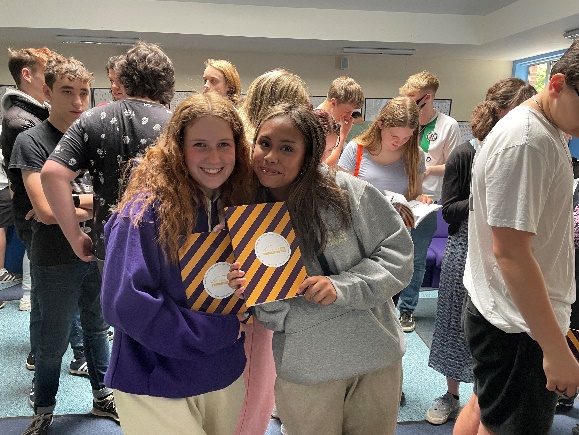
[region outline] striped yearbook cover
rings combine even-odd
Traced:
[[[235,259],[241,263],[241,269],[245,271],[246,283],[246,289],[244,293],[245,302],[248,307],[268,302],[295,297],[297,289],[307,276],[305,268],[302,262],[300,250],[290,220],[289,212],[283,202],[277,202],[225,208],[225,214],[233,248]]]
[[[570,329],[567,334],[567,341],[570,348],[576,359],[579,361],[579,330],[571,329]]]
[[[247,311],[244,301],[236,296],[230,287],[226,276],[233,261],[233,254],[230,237],[228,231],[221,231],[217,233],[209,232],[191,234],[179,251],[179,258],[183,287],[186,293],[189,305],[192,310],[223,314],[230,314],[243,313]]]

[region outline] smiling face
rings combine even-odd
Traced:
[[[204,92],[213,91],[224,97],[227,97],[228,86],[223,73],[217,69],[209,65],[205,69],[203,76],[204,88]]]
[[[44,83],[44,93],[46,100],[51,102],[51,109],[49,117],[49,121],[59,130],[64,131],[88,108],[90,91],[90,83],[79,80],[72,81],[65,77],[60,77],[55,80],[51,89]]]
[[[269,189],[277,200],[283,201],[288,198],[290,186],[298,177],[303,165],[306,151],[306,147],[302,133],[288,116],[277,116],[264,122],[258,132],[256,141],[253,150],[253,168],[261,184]]]
[[[183,142],[183,148],[186,165],[190,175],[207,197],[211,198],[215,189],[219,188],[231,175],[235,166],[235,143],[232,130],[228,123],[221,118],[213,116],[204,116],[185,127]]]
[[[381,127],[381,144],[383,150],[394,151],[402,151],[404,148],[404,146],[413,135],[413,129],[406,127]]]
[[[341,122],[346,121],[350,121],[352,118],[352,114],[357,108],[351,104],[347,103],[338,103],[335,99],[331,99],[331,109],[330,111],[336,121]]]

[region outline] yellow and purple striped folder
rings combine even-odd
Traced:
[[[225,208],[225,214],[236,261],[241,262],[241,270],[245,271],[246,287],[244,294],[245,302],[248,307],[273,301],[295,297],[297,289],[307,276],[306,271],[301,259],[301,253],[290,220],[289,212],[283,202],[277,202]]]
[[[189,306],[192,310],[223,314],[233,314],[246,312],[247,308],[243,300],[232,294],[233,290],[229,288],[226,275],[229,270],[229,266],[233,261],[233,253],[229,234],[226,230],[215,233],[211,232],[191,234],[179,251],[179,259],[183,286],[186,293]]]
[[[579,330],[571,329],[570,329],[567,334],[567,341],[570,348],[576,359],[579,361]]]

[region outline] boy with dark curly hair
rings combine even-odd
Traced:
[[[127,162],[134,157],[143,155],[147,147],[156,141],[172,114],[165,107],[172,99],[174,92],[174,70],[172,62],[157,45],[139,42],[127,51],[126,56],[118,71],[118,78],[124,87],[128,97],[87,111],[71,126],[43,168],[42,181],[48,201],[55,213],[55,217],[77,256],[84,260],[91,260],[95,254],[98,260],[105,260],[103,227],[110,215],[110,207],[115,204],[122,193],[120,180]],[[93,177],[94,195],[94,217],[92,237],[80,231],[75,219],[74,206],[70,195],[65,195],[69,183],[81,169],[88,169]]]

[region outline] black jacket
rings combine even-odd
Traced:
[[[26,242],[30,241],[31,235],[30,222],[25,220],[25,215],[33,208],[25,189],[20,170],[8,170],[10,159],[16,138],[21,132],[37,125],[48,118],[49,114],[48,107],[40,104],[35,100],[23,92],[16,89],[10,89],[3,95],[1,104],[4,110],[4,116],[2,122],[2,131],[0,135],[0,144],[4,160],[4,168],[11,185],[11,189],[14,193],[13,202],[15,225],[21,239]]]

